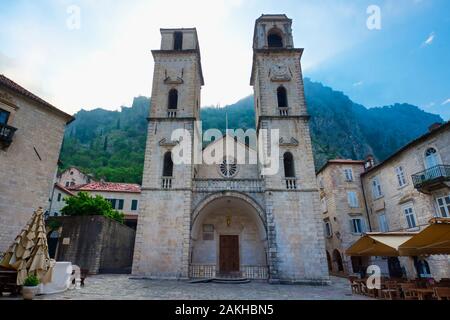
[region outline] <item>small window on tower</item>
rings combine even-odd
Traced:
[[[280,32],[279,30],[274,28],[275,29],[270,30],[267,39],[269,49],[270,48],[282,48],[283,46],[283,42],[281,34],[281,30]]]
[[[286,108],[288,107],[287,94],[286,89],[282,86],[281,86],[277,88],[277,95],[278,107],[281,108]]]
[[[181,32],[175,32],[174,35],[174,50],[182,50],[183,44],[183,33]]]
[[[178,92],[176,89],[172,89],[169,91],[168,102],[168,108],[171,109],[177,109],[178,101]]]

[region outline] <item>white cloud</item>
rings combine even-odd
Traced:
[[[422,44],[422,47],[430,45],[433,43],[435,37],[435,33],[433,31],[428,37]]]
[[[450,98],[446,100],[441,104],[444,105],[450,104]]]
[[[355,83],[354,82],[353,86],[356,87],[363,85],[365,83],[362,81],[360,81]]]
[[[424,109],[427,109],[432,107],[435,106],[435,102],[431,102],[423,106]]]
[[[202,105],[230,104],[252,93],[249,81],[252,64],[252,41],[254,20],[262,13],[286,12],[293,20],[294,46],[306,48],[302,60],[303,71],[307,72],[323,66],[328,61],[366,40],[370,34],[365,27],[366,14],[365,7],[350,2],[268,2],[233,0],[190,0],[159,1],[155,0],[136,0],[111,2],[104,0],[93,1],[87,0],[75,1],[81,10],[81,29],[70,31],[66,28],[67,6],[74,3],[69,0],[52,0],[47,12],[34,2],[24,2],[24,7],[8,20],[0,20],[0,42],[2,46],[0,54],[0,66],[5,74],[67,112],[73,113],[81,108],[90,109],[97,107],[116,109],[121,105],[130,105],[132,98],[138,95],[151,96],[153,65],[151,50],[159,48],[160,42],[159,28],[182,27],[196,27],[199,35],[205,84],[202,90]],[[361,80],[355,86],[363,85]],[[362,28],[354,28],[356,23]]]

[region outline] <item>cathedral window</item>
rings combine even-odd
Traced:
[[[278,86],[277,93],[278,107],[281,108],[288,107],[287,98],[287,93],[286,89],[282,86],[280,86],[279,88]]]
[[[163,173],[163,177],[172,177],[173,175],[173,166],[172,155],[170,151],[168,152],[166,152],[164,156]]]
[[[294,178],[295,176],[295,172],[293,155],[289,152],[286,152],[283,157],[284,165],[284,170],[286,179],[287,178]]]
[[[267,41],[269,49],[270,48],[282,48],[283,46],[283,40],[281,35],[281,31],[277,30],[279,29],[273,28],[275,29],[270,30],[268,34]]]
[[[181,32],[175,32],[174,35],[174,50],[182,50],[183,44],[183,33]]]
[[[178,103],[178,92],[176,89],[172,89],[169,91],[168,100],[168,108],[171,109],[177,109]]]
[[[237,166],[234,160],[232,159],[224,159],[220,166],[219,165],[220,172],[225,178],[229,178],[234,177],[237,173]]]

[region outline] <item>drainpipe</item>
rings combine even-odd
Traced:
[[[360,180],[362,191],[364,201],[366,212],[368,223],[370,233],[371,232],[372,232],[371,222],[369,214],[369,210],[368,208],[367,201],[365,193],[365,191],[364,187],[362,173],[360,176]]]

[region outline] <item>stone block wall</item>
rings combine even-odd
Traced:
[[[11,111],[12,116],[8,124],[16,128],[12,144],[5,150],[0,149],[0,252],[5,251],[13,242],[15,237],[25,225],[35,210],[39,207],[47,209],[56,173],[58,160],[66,123],[69,119],[58,114],[32,101],[0,87],[0,108]]]
[[[90,273],[94,274],[101,273],[130,273],[131,271],[135,237],[135,231],[130,228],[111,219],[101,216],[75,216],[71,217],[61,217],[51,218],[61,224],[61,229],[56,258],[57,261],[69,261],[83,269],[88,269]]]

